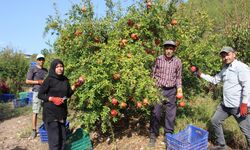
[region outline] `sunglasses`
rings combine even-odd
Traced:
[[[36,60],[41,61],[45,61],[45,59],[43,58],[39,58]]]

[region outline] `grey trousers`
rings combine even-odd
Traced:
[[[236,120],[238,123],[241,130],[245,136],[247,140],[248,144],[248,150],[250,150],[250,115],[246,116],[247,117],[242,117],[238,115],[239,113],[239,108],[230,108],[226,107],[222,104],[220,104],[219,106],[218,104],[216,111],[211,120],[211,122],[213,126],[215,132],[216,140],[217,143],[222,145],[226,145],[226,144],[223,131],[222,124],[224,121],[226,119],[232,115],[233,115]]]

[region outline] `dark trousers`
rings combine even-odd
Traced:
[[[49,150],[64,150],[66,141],[66,130],[65,123],[61,123],[57,121],[55,121],[51,122],[45,123],[46,131],[47,131],[48,139]]]
[[[167,133],[172,133],[174,130],[174,123],[176,115],[176,110],[177,106],[176,105],[176,88],[163,88],[162,91],[163,96],[167,99],[165,103],[163,99],[161,102],[161,103],[156,104],[153,109],[151,116],[150,127],[150,134],[153,135],[157,136],[159,135],[159,131],[161,119],[164,112],[165,117],[164,124],[165,122],[164,128],[164,132]]]

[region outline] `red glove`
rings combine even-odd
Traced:
[[[44,80],[37,80],[37,82],[40,86],[42,84]]]
[[[247,113],[248,106],[247,108],[247,104],[243,103],[240,105],[240,115],[242,116],[246,116],[248,112]]]
[[[59,97],[50,97],[50,101],[51,101],[56,105],[61,105],[63,103],[63,99]]]
[[[78,81],[74,83],[74,85],[76,88],[82,85],[85,81],[84,77],[82,76],[80,77],[79,77]]]

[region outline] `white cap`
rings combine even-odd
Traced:
[[[36,59],[43,58],[45,58],[43,54],[38,54],[36,57]]]

